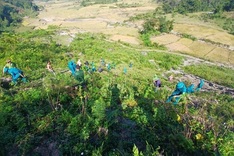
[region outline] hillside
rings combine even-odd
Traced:
[[[80,6],[80,4],[73,1],[55,1],[44,2],[42,1],[35,1],[38,6],[43,6],[43,10],[39,14],[37,19],[28,18],[24,20],[24,25],[31,26],[35,29],[44,29],[51,25],[57,26],[61,28],[67,28],[68,30],[62,35],[74,36],[72,35],[81,32],[85,32],[102,33],[108,35],[110,40],[119,41],[136,46],[143,45],[139,35],[139,32],[142,28],[143,19],[137,20],[130,20],[130,18],[139,15],[146,14],[149,12],[153,12],[159,5],[146,0],[137,2],[129,0],[127,1],[108,4],[101,4],[89,5],[85,7]],[[187,54],[211,61],[217,62],[221,62],[225,64],[234,64],[234,36],[213,23],[199,19],[200,15],[192,14],[187,16],[179,15],[170,15],[169,13],[168,18],[174,19],[174,28],[171,34],[164,34],[151,38],[152,41],[166,46],[169,50]],[[182,34],[196,38],[195,41],[187,37],[183,37],[177,34]],[[68,39],[61,39],[61,42],[69,44],[70,40]]]
[[[140,156],[145,155],[233,155],[234,147],[233,141],[234,87],[233,61],[232,56],[233,36],[215,24],[196,22],[197,18],[189,16],[192,20],[184,22],[188,16],[176,15],[173,32],[152,36],[150,40],[157,43],[150,47],[145,45],[139,32],[144,22],[141,18],[135,19],[153,13],[159,5],[147,0],[135,1],[131,0],[114,2],[107,4],[93,4],[93,0],[80,3],[74,0],[51,0],[47,1],[35,0],[40,9],[38,18],[25,17],[23,22],[24,26],[17,29],[15,34],[5,32],[0,35],[0,69],[5,65],[6,60],[11,59],[23,71],[27,81],[26,83],[19,81],[15,85],[11,83],[11,76],[6,74],[1,76],[0,99],[0,155],[90,155],[94,156],[105,155],[117,156],[128,155]],[[176,104],[166,101],[175,89],[177,82],[182,81],[188,86],[192,84],[196,87],[202,78],[204,85],[198,92],[182,94],[180,101]],[[70,72],[67,63],[72,60],[76,62],[79,58],[81,60],[85,83],[80,85]],[[155,89],[153,81],[155,74],[159,77],[162,83],[162,87]],[[48,71],[46,67],[48,61],[51,61],[55,74]],[[102,72],[94,71],[93,66],[98,70],[101,66]],[[216,36],[222,36],[224,40],[218,40]],[[170,75],[174,75],[172,81],[168,79]],[[89,65],[84,65],[87,60]],[[169,14],[167,18],[173,17]]]

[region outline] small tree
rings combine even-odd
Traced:
[[[151,34],[157,32],[157,31],[162,32],[166,32],[166,33],[170,32],[173,28],[173,22],[175,21],[171,20],[167,20],[166,17],[159,17],[157,18],[152,18],[147,20],[143,25],[143,31],[140,33],[144,34],[149,33]]]

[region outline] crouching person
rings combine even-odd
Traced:
[[[4,69],[4,73],[7,73],[11,75],[12,77],[12,82],[15,86],[17,84],[17,80],[20,78],[22,82],[26,83],[27,81],[22,71],[17,68],[14,67],[12,68],[5,67]]]

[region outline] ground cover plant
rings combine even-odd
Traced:
[[[21,155],[139,155],[156,155],[160,153],[166,155],[194,155],[198,154],[207,155],[219,154],[230,155],[233,150],[232,140],[233,136],[233,98],[226,95],[220,95],[214,92],[198,92],[192,95],[185,95],[178,105],[165,102],[176,84],[176,80],[171,83],[163,74],[171,69],[176,69],[181,66],[183,57],[155,51],[137,50],[117,42],[108,42],[105,35],[88,33],[78,34],[68,47],[56,43],[53,39],[59,30],[39,30],[28,33],[10,34],[1,34],[1,63],[10,58],[26,73],[29,82],[25,84],[22,83],[8,88],[1,86],[0,99],[0,136],[1,154],[6,155],[10,153]],[[68,60],[79,60],[92,62],[97,67],[102,66],[104,70],[102,73],[96,72],[88,72],[84,67],[86,87],[76,86],[77,81],[66,72]],[[156,91],[152,83],[152,79],[155,74],[159,76],[163,84],[162,88]],[[48,60],[52,62],[57,75],[55,75],[46,71],[45,67]],[[112,65],[111,71],[101,64],[101,58]]]

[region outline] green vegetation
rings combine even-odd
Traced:
[[[142,6],[138,3],[129,4],[125,3],[120,3],[116,5],[121,8],[132,8]]]
[[[193,36],[188,34],[182,33],[184,34],[180,34],[183,38],[192,39],[190,40],[196,41],[197,40],[196,37]]]
[[[162,7],[164,12],[167,13],[177,13],[184,14],[198,12],[205,12],[200,16],[201,20],[206,21],[213,21],[219,25],[222,28],[232,34],[234,33],[233,22],[233,17],[227,17],[225,16],[225,12],[229,12],[234,10],[234,1],[232,0],[221,0],[223,1],[217,0],[209,0],[205,1],[195,0],[165,0],[167,1],[158,0],[158,2],[163,2]]]
[[[175,88],[176,80],[170,82],[167,75],[169,70],[180,68],[184,57],[157,51],[165,47],[150,42],[150,36],[170,32],[173,27],[173,22],[166,19],[160,8],[151,13],[141,14],[131,18],[131,20],[145,19],[140,36],[145,46],[136,50],[128,44],[123,44],[119,42],[109,42],[104,34],[79,33],[68,46],[63,45],[56,42],[61,31],[59,26],[49,26],[47,30],[35,30],[22,33],[6,33],[7,25],[1,30],[0,39],[0,69],[4,66],[6,60],[11,59],[25,74],[29,82],[24,84],[22,83],[12,86],[2,80],[10,75],[4,75],[0,82],[0,155],[84,155],[125,156],[174,155],[224,155],[230,156],[234,154],[233,131],[234,106],[233,97],[226,94],[221,94],[212,91],[208,92],[204,91],[184,95],[178,105],[164,102]],[[190,73],[219,84],[234,88],[233,81],[233,70],[227,68],[204,65],[184,66],[185,72]],[[78,58],[82,60],[86,86],[79,86],[77,81],[68,72],[68,61],[73,60],[77,62]],[[104,65],[103,73],[87,71],[84,65],[85,60],[97,67],[101,66],[101,57],[113,67],[109,72]],[[180,6],[184,6],[190,12],[199,10],[192,7],[197,1],[182,0]],[[105,0],[81,1],[83,6],[116,2]],[[162,87],[156,91],[152,82],[152,78],[156,73],[162,81]],[[48,60],[51,60],[56,76],[45,69]],[[182,34],[183,37],[196,40],[193,36],[186,34]],[[16,5],[13,0],[10,3],[4,1],[4,4]],[[224,4],[225,8],[233,9],[230,5]],[[186,80],[186,85],[191,85],[190,80]],[[119,7],[128,7],[121,3]],[[175,79],[180,79],[180,75],[176,75]],[[215,2],[211,1],[199,1],[202,2]]]
[[[212,65],[214,66],[208,65],[193,65],[189,66],[185,66],[184,70],[189,73],[196,75],[212,82],[218,83],[218,84],[226,86],[233,88],[234,88],[234,83],[233,85],[234,77],[234,73],[233,69],[231,69],[223,67],[219,67]]]
[[[163,10],[167,13],[177,12],[183,14],[195,12],[202,11],[214,11],[215,14],[218,14],[224,11],[230,11],[234,10],[234,1],[232,0],[221,0],[223,1],[217,0],[203,0],[205,1],[197,0],[158,0],[158,2],[162,2],[163,4]]]
[[[203,13],[200,17],[200,19],[207,22],[210,21],[214,21],[218,25],[225,30],[227,30],[230,34],[234,34],[234,31],[233,24],[234,26],[233,17],[231,18],[227,16],[229,14],[227,13],[219,14],[207,13]]]
[[[166,20],[166,17],[159,17],[157,18],[152,18],[145,21],[143,25],[143,29],[144,30],[140,31],[141,36],[140,34],[141,39],[143,42],[145,46],[154,47],[158,48],[165,49],[165,47],[156,43],[152,43],[150,39],[150,38],[152,35],[156,35],[162,33],[166,33],[170,32],[173,28],[173,21]]]
[[[81,6],[85,6],[83,7],[95,4],[108,4],[117,2],[117,0],[82,0],[81,5]]]
[[[140,32],[143,34],[149,33],[149,32],[153,33],[158,31],[158,32],[162,33],[166,33],[170,32],[173,28],[173,21],[170,21],[165,18],[167,17],[160,17],[158,18],[153,18],[146,20],[144,24],[143,25],[143,30]]]
[[[192,95],[186,95],[177,106],[165,102],[173,89],[175,84],[168,81],[162,74],[168,70],[178,68],[182,62],[182,57],[158,52],[137,51],[131,48],[123,47],[117,43],[107,42],[105,36],[101,34],[78,34],[69,47],[58,44],[52,39],[58,34],[57,30],[48,29],[16,34],[3,33],[0,37],[0,61],[3,62],[10,57],[25,74],[30,81],[25,84],[19,84],[8,88],[1,87],[0,98],[0,152],[2,156],[14,152],[19,155],[43,155],[55,153],[62,155],[155,155],[161,153],[165,155],[172,155],[176,153],[180,155],[212,155],[220,153],[222,155],[232,155],[233,147],[233,108],[233,98],[226,95],[218,95],[214,93],[198,92]],[[92,73],[85,71],[86,88],[74,87],[77,83],[70,74],[62,71],[68,69],[67,64],[69,60],[78,58],[84,61],[94,62],[97,67],[100,63],[100,59],[104,58],[107,63],[114,63],[116,68],[100,73],[96,72]],[[159,76],[164,87],[155,92],[152,80],[155,73]],[[45,66],[49,59],[56,72],[56,76],[46,71]],[[127,67],[127,74],[123,73],[123,67]],[[130,62],[134,63],[132,67],[128,67]]]
[[[156,10],[151,13],[139,14],[133,17],[130,17],[129,21],[144,20],[143,27],[143,29],[139,31],[140,35],[140,38],[143,42],[145,46],[158,48],[161,49],[165,49],[165,47],[156,43],[152,43],[150,39],[151,36],[158,35],[162,33],[166,33],[170,32],[173,28],[173,25],[174,21],[172,20],[167,20],[165,16],[164,16],[161,8],[157,8]]]
[[[19,24],[22,20],[23,17],[27,15],[34,15],[37,13],[34,11],[38,10],[38,7],[33,4],[32,1],[33,0],[19,0],[21,1],[15,0],[11,0],[3,1],[5,0],[0,0],[0,33],[4,31],[13,31],[13,28],[19,25]]]

